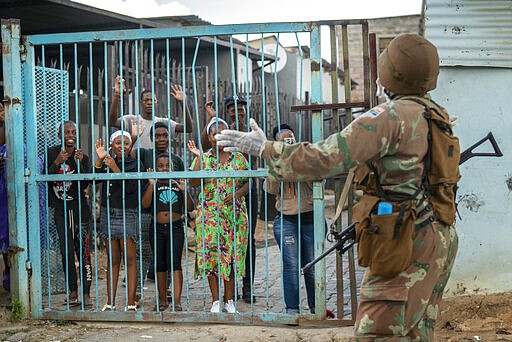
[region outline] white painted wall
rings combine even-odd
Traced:
[[[436,101],[447,108],[450,114],[459,117],[455,130],[461,141],[461,150],[465,149],[486,135],[489,131],[493,133],[504,156],[500,158],[480,157],[470,159],[460,167],[462,176],[457,198],[461,199],[458,207],[462,220],[458,219],[456,226],[459,237],[459,249],[454,269],[447,287],[447,295],[512,291],[512,100],[512,69],[483,67],[441,67],[437,89],[431,93]],[[490,144],[486,144],[475,152],[492,152]]]
[[[245,54],[239,53],[241,54],[237,54],[237,71],[236,69],[237,75],[237,79],[238,85],[244,84],[247,80],[251,85],[253,76],[252,69],[253,68],[252,63],[253,62],[251,59],[247,59]]]

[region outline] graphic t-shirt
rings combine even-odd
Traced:
[[[184,196],[183,192],[177,185],[175,181],[169,180],[173,183],[168,184],[157,181],[156,188],[156,212],[169,212],[172,204],[172,212],[180,214],[184,214]]]
[[[48,189],[48,198],[50,206],[56,208],[62,208],[65,200],[66,202],[66,207],[70,209],[78,209],[78,202],[79,190],[78,181],[56,181],[54,182],[49,182]],[[47,158],[48,164],[48,174],[73,174],[78,173],[78,166],[74,156],[74,151],[65,162],[58,166],[54,163],[61,150],[61,146],[60,145],[48,148]],[[80,164],[80,173],[89,173],[91,169],[90,161],[88,156],[84,154],[82,161]],[[80,181],[80,195],[85,205],[85,190],[89,184],[89,181]]]

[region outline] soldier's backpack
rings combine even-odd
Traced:
[[[456,197],[457,183],[461,177],[459,172],[460,150],[459,139],[454,135],[448,113],[440,106],[432,100],[423,97],[411,96],[403,96],[399,100],[410,100],[422,105],[425,109],[423,114],[428,122],[429,129],[428,140],[428,151],[425,157],[425,166],[423,180],[424,185],[430,196],[430,201],[433,207],[436,218],[445,224],[450,225],[454,223],[456,215],[456,205],[455,201]]]

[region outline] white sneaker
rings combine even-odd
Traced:
[[[220,313],[220,303],[217,299],[217,301],[214,301],[211,308],[211,312],[214,313]]]
[[[235,308],[235,306],[233,300],[228,300],[224,305],[224,311],[228,313],[239,313]]]

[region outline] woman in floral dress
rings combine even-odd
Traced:
[[[234,296],[235,278],[245,275],[245,257],[248,241],[248,218],[244,197],[248,191],[248,180],[241,178],[208,178],[203,180],[203,191],[200,193],[196,221],[196,277],[207,277],[212,296],[212,305],[211,312],[219,312],[223,310],[230,313],[236,312],[233,300]],[[214,135],[228,127],[227,123],[221,119],[213,118],[207,126],[208,138],[213,148],[202,154],[193,141],[188,141],[188,149],[196,156],[190,168],[192,170],[248,170],[248,162],[242,154],[225,152],[221,146],[217,148]],[[219,301],[219,277],[224,281],[224,298],[225,302],[222,307]],[[189,179],[192,186],[197,187],[201,185],[201,179]]]

